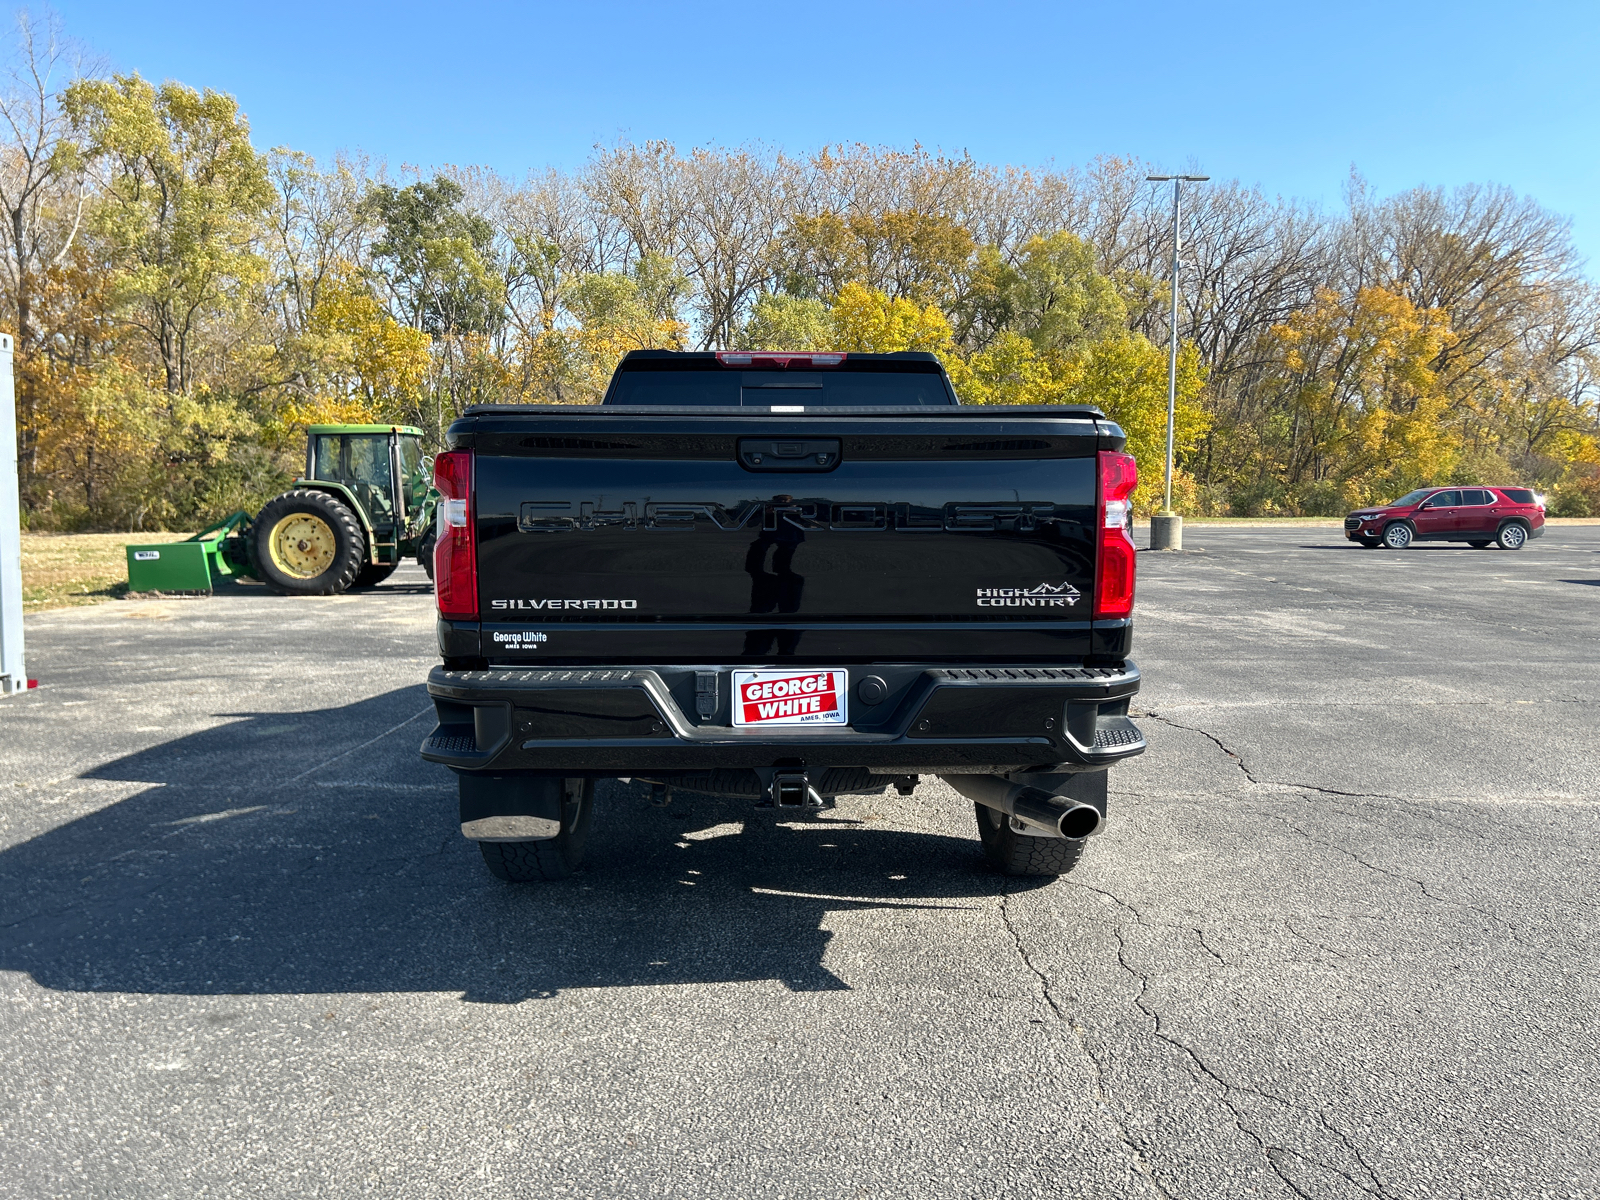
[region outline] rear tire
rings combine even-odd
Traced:
[[[1478,549],[1484,549],[1491,545],[1491,541],[1481,540],[1473,540],[1468,543],[1471,548]]]
[[[982,804],[975,804],[977,824],[985,855],[995,867],[1007,876],[1057,876],[1069,872],[1079,861],[1084,849],[1084,841],[1059,838],[1034,837],[1018,833],[1011,826],[1011,819],[1006,814]]]
[[[374,564],[368,563],[361,568],[352,586],[359,588],[373,587],[392,575],[396,568],[396,564]]]
[[[564,779],[560,833],[554,838],[517,842],[478,842],[479,848],[488,869],[498,879],[513,883],[526,883],[555,881],[567,878],[576,871],[582,862],[592,819],[595,785],[593,780]]]
[[[425,571],[430,581],[433,580],[435,571],[434,554],[436,543],[436,531],[430,528],[424,537],[418,548],[418,563]]]
[[[352,510],[328,493],[310,489],[296,489],[269,500],[253,522],[247,545],[254,572],[270,590],[287,595],[335,595],[345,591],[355,582],[366,558],[365,534]]]
[[[1410,527],[1403,522],[1395,522],[1385,528],[1382,535],[1382,543],[1390,549],[1401,550],[1406,549],[1411,543],[1413,539],[1413,533]]]
[[[1495,540],[1500,547],[1507,550],[1521,550],[1528,540],[1528,531],[1526,527],[1514,520],[1501,525]]]

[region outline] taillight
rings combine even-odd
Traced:
[[[473,453],[469,449],[438,454],[435,459],[435,484],[441,496],[437,511],[437,529],[435,551],[435,587],[438,610],[443,618],[455,620],[476,620],[478,616],[475,550],[475,524],[472,493],[473,471]]]
[[[1101,451],[1098,455],[1098,554],[1094,618],[1119,618],[1131,615],[1134,600],[1136,551],[1131,535],[1131,496],[1137,484],[1137,471],[1134,457],[1123,452]]]

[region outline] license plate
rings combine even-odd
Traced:
[[[734,690],[733,721],[735,727],[746,728],[804,725],[843,725],[847,723],[848,672],[843,670],[806,671],[736,671],[732,673]]]

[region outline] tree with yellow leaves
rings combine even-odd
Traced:
[[[889,353],[908,350],[931,351],[948,362],[955,358],[953,334],[949,323],[939,308],[931,303],[924,305],[903,297],[893,297],[857,282],[849,282],[842,287],[829,311],[831,349],[869,353]]]
[[[575,323],[541,330],[528,339],[524,352],[531,384],[551,403],[598,403],[620,358],[633,349],[684,349],[689,331],[678,310],[688,282],[667,257],[648,253],[628,272],[591,272],[572,282],[565,304]]]
[[[109,80],[82,79],[66,89],[61,102],[99,179],[99,195],[90,212],[90,224],[111,251],[117,272],[117,291],[126,320],[153,343],[169,394],[187,391],[194,383],[200,326],[215,314],[241,315],[266,268],[254,245],[273,194],[265,158],[251,147],[248,122],[232,97],[168,82],[157,88],[134,73]]]
[[[1140,334],[1114,329],[1096,340],[1078,343],[1072,350],[1040,353],[1029,339],[1007,330],[987,348],[950,367],[964,401],[977,404],[1083,404],[1098,407],[1121,426],[1128,438],[1127,449],[1143,466],[1148,479],[1164,463],[1168,384],[1168,355]],[[1174,442],[1178,464],[1174,473],[1175,495],[1192,502],[1194,483],[1182,465],[1184,457],[1194,451],[1211,423],[1200,401],[1205,379],[1197,348],[1187,341],[1180,346]],[[1135,496],[1136,512],[1153,511],[1161,497],[1155,489],[1142,488]]]
[[[905,209],[875,214],[829,212],[796,218],[783,243],[791,265],[783,273],[794,290],[839,297],[851,283],[923,306],[930,304],[949,305],[955,303],[977,246],[970,231],[945,215]]]
[[[984,348],[949,366],[951,376],[965,402],[973,404],[1007,405],[1020,404],[1058,404],[1067,402],[1067,395],[1080,374],[1074,362],[1059,354],[1041,355],[1030,340],[1015,331],[1005,330]]]
[[[1343,504],[1371,503],[1447,477],[1459,451],[1459,435],[1447,418],[1452,403],[1433,364],[1454,340],[1445,313],[1419,308],[1399,292],[1368,286],[1348,297],[1324,288],[1313,303],[1269,332],[1270,385],[1281,397],[1281,413],[1267,438],[1283,467],[1283,481],[1288,495],[1329,493]]]
[[[1121,332],[1087,345],[1072,359],[1077,375],[1062,402],[1091,404],[1100,407],[1127,434],[1127,450],[1138,460],[1145,481],[1159,481],[1164,473],[1169,373],[1169,352],[1136,333]],[[1184,341],[1179,349],[1174,430],[1175,468],[1173,477],[1175,501],[1193,511],[1194,481],[1183,461],[1196,450],[1211,423],[1201,401],[1206,375],[1196,346]],[[1143,486],[1135,493],[1135,511],[1144,514],[1159,508],[1163,496],[1159,486]]]
[[[306,351],[321,368],[316,387],[308,397],[291,402],[285,413],[290,427],[319,423],[366,423],[416,421],[426,395],[430,366],[430,336],[421,330],[399,324],[358,280],[347,264],[323,285],[303,340]]]
[[[935,305],[924,306],[849,282],[826,314],[829,341],[812,346],[773,346],[784,349],[825,348],[861,352],[929,351],[941,357],[961,398],[968,404],[1090,404],[1101,408],[1127,432],[1129,450],[1147,466],[1164,461],[1167,396],[1167,355],[1150,341],[1115,322],[1084,321],[1087,306],[1079,304],[1074,318],[1059,312],[1043,353],[1030,338],[1011,330],[1002,331],[986,348],[965,356],[958,351],[950,323]],[[1210,423],[1200,401],[1205,375],[1195,346],[1185,342],[1179,356],[1175,446],[1180,457],[1193,451]],[[1193,482],[1179,469],[1174,482],[1179,495],[1193,494]],[[1154,506],[1156,493],[1147,489],[1137,499],[1142,512]],[[1040,243],[1046,253],[1073,248]],[[1050,321],[1035,320],[1035,328],[1052,328]]]
[[[833,338],[828,306],[820,299],[779,293],[764,293],[754,301],[749,319],[741,328],[734,348],[744,350],[793,351],[833,349]]]

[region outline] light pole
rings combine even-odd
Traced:
[[[1179,256],[1181,245],[1181,210],[1180,191],[1182,182],[1203,182],[1210,178],[1203,175],[1147,175],[1147,182],[1173,182],[1173,239],[1171,269],[1171,302],[1168,404],[1166,435],[1165,484],[1163,509],[1152,518],[1151,549],[1182,550],[1182,517],[1172,512],[1172,482],[1174,466],[1176,375],[1178,348],[1178,308]]]

